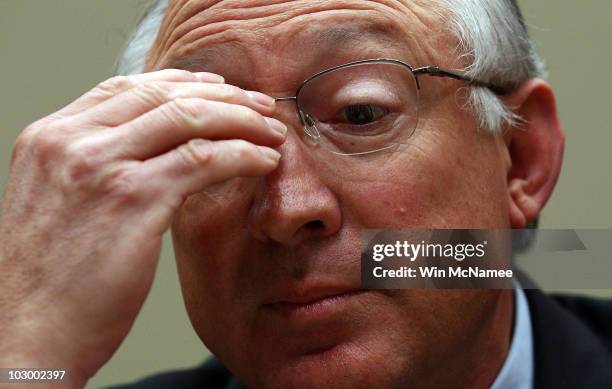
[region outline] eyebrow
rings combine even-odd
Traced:
[[[210,46],[199,48],[188,54],[177,57],[172,57],[168,62],[168,66],[175,68],[192,71],[200,71],[223,58],[227,58],[230,53],[237,50],[243,51],[241,44],[231,43],[221,43]]]

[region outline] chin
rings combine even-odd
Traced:
[[[253,380],[244,379],[253,388],[277,389],[294,388],[298,389],[307,388],[357,388],[398,388],[407,386],[401,377],[407,377],[409,374],[407,353],[399,356],[396,349],[379,344],[355,343],[344,343],[310,354],[290,358],[256,372],[257,378]]]

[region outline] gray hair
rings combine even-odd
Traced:
[[[168,4],[168,0],[157,0],[151,4],[144,14],[119,57],[116,66],[115,75],[129,75],[142,73],[144,71],[147,58],[149,52],[153,46],[162,23]]]
[[[530,38],[518,5],[515,0],[438,0],[435,10],[447,24],[458,42],[456,55],[468,64],[463,70],[468,77],[512,88],[517,87],[528,79],[545,76],[544,64],[537,54]],[[154,43],[168,5],[168,0],[155,0],[147,10],[130,38],[117,63],[116,74],[123,75],[143,73],[147,56]],[[501,131],[505,126],[516,125],[521,119],[512,112],[497,95],[488,89],[480,87],[469,87],[468,105],[474,113],[480,128],[493,132]],[[521,250],[529,246],[536,231],[526,230],[525,235],[519,242],[515,242],[515,249]],[[531,227],[537,226],[537,221]]]
[[[451,30],[458,41],[457,54],[469,64],[464,70],[468,77],[485,80],[491,83],[515,88],[528,79],[545,76],[545,65],[537,54],[528,33],[519,7],[515,0],[437,0],[443,7],[449,20]],[[492,131],[498,131],[506,125],[514,125],[521,119],[513,114],[492,91],[485,88],[470,88],[469,103],[477,116],[480,127]]]

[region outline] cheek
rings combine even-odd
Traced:
[[[450,360],[448,354],[456,354],[458,350],[468,351],[473,349],[473,346],[483,332],[484,323],[488,323],[494,318],[500,296],[506,293],[498,290],[470,289],[460,290],[428,289],[412,289],[395,292],[394,300],[397,305],[396,310],[402,318],[399,322],[404,324],[404,332],[414,348],[416,360],[421,364],[421,370],[438,369],[441,360]]]
[[[427,153],[415,153],[400,157],[385,165],[385,169],[374,169],[365,176],[377,178],[357,181],[347,181],[340,189],[341,199],[347,218],[352,218],[357,224],[367,228],[414,228],[418,227],[437,228],[507,228],[508,216],[505,187],[505,176],[494,151],[486,147],[458,152],[456,145],[450,152],[444,152],[444,144],[439,144]],[[438,156],[433,159],[430,155]]]

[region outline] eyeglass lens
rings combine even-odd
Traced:
[[[408,67],[393,63],[364,63],[345,67],[321,74],[304,84],[297,97],[297,103],[302,123],[307,134],[321,146],[337,154],[348,155],[369,153],[391,148],[405,142],[412,134],[417,126],[419,98],[415,77]]]

